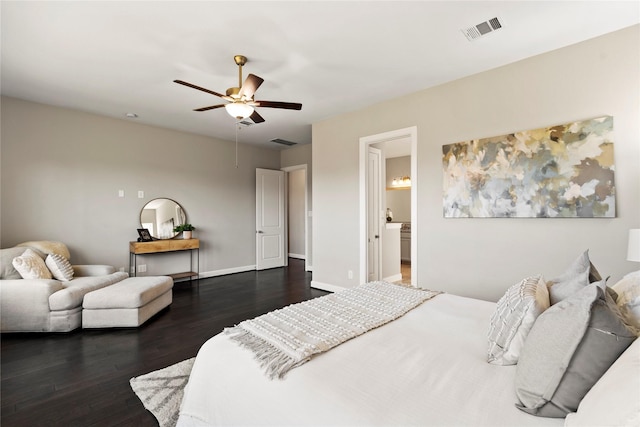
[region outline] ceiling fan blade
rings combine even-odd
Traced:
[[[262,107],[275,108],[288,109],[297,110],[301,110],[303,104],[297,103],[282,102],[272,101],[256,101],[257,106]]]
[[[260,77],[253,74],[249,74],[242,86],[240,90],[240,95],[248,98],[252,98],[254,94],[261,84],[263,83],[264,79],[260,78]]]
[[[219,97],[223,97],[225,96],[221,94],[213,91],[193,84],[180,80],[174,80],[174,82],[195,89],[206,92]]]
[[[219,108],[224,107],[225,104],[219,104],[217,105],[211,106],[195,109],[192,111],[197,111],[201,112],[202,111],[206,111]]]
[[[265,120],[258,112],[254,110],[255,111],[251,114],[250,119],[256,124],[264,122]]]

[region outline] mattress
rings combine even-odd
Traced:
[[[259,425],[264,426],[480,426],[561,426],[565,420],[537,417],[520,411],[514,406],[517,400],[514,388],[515,366],[492,365],[486,362],[488,321],[495,307],[494,303],[441,293],[402,317],[315,357],[307,363],[290,371],[283,380],[270,380],[254,359],[252,353],[220,334],[207,341],[199,351],[184,395],[178,427]]]

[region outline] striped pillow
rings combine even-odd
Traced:
[[[501,365],[515,365],[523,348],[525,340],[537,317],[550,306],[549,295],[545,280],[540,276],[533,276],[525,279],[510,287],[505,294],[498,302],[490,323],[488,356],[487,361],[492,364]]]
[[[73,278],[74,272],[73,268],[68,260],[64,257],[58,254],[53,253],[48,255],[45,261],[46,265],[49,269],[55,279],[62,281],[69,281]]]

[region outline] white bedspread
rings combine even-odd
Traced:
[[[380,281],[366,283],[356,287],[275,310],[253,319],[246,320],[234,327],[228,328],[224,331],[232,340],[254,352],[256,361],[263,367],[270,378],[281,378],[290,370],[307,362],[315,355],[325,352],[342,343],[398,318],[440,292],[416,289]]]
[[[183,399],[179,427],[214,425],[306,426],[311,425],[334,426],[458,426],[462,425],[509,426],[561,426],[564,420],[535,417],[517,409],[514,388],[515,366],[499,366],[486,363],[487,329],[495,304],[446,294],[442,294],[424,303],[400,318],[315,357],[308,363],[290,372],[284,381],[271,381],[265,376],[249,351],[239,346],[223,334],[217,335],[204,344],[198,355]]]

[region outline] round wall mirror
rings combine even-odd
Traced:
[[[152,237],[158,239],[171,239],[179,233],[173,231],[175,227],[186,223],[186,215],[181,205],[173,200],[165,198],[158,198],[150,201],[144,206],[140,214],[140,223],[142,228],[148,229]]]

